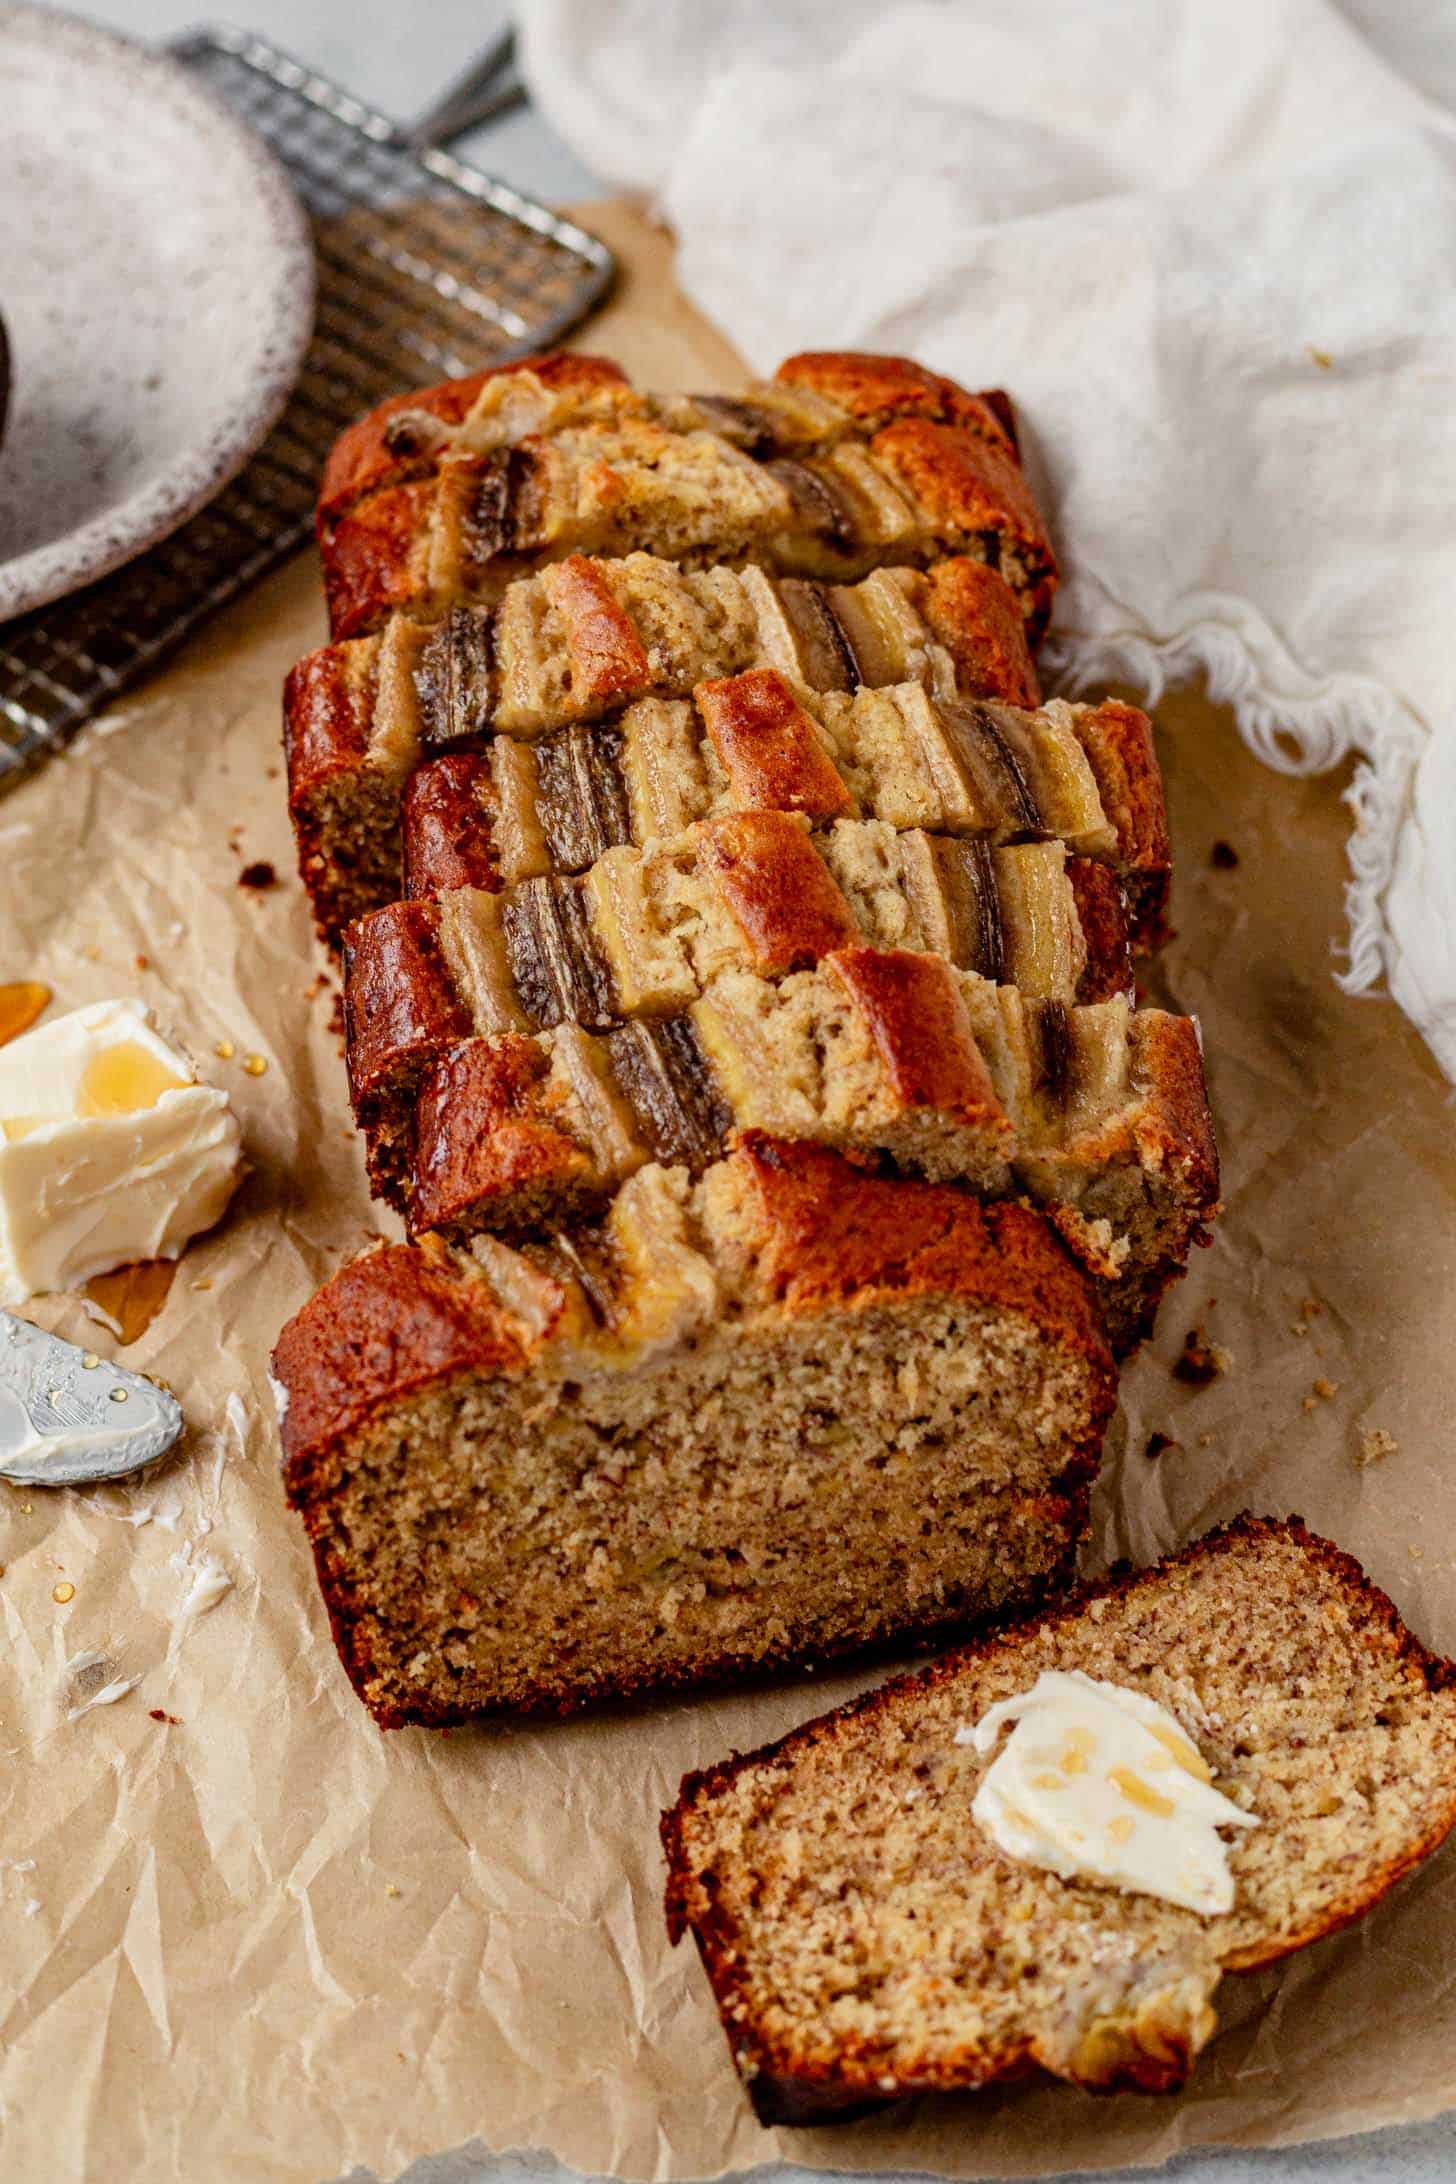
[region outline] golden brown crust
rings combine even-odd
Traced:
[[[829,819],[855,811],[854,800],[820,740],[813,720],[798,703],[783,676],[773,669],[758,669],[699,683],[692,694],[737,802],[741,807],[804,813],[814,819]]]
[[[959,694],[969,698],[998,700],[1031,710],[1041,705],[1040,686],[1027,641],[1026,623],[1014,593],[997,570],[968,556],[955,556],[932,566],[921,579],[917,600],[928,626],[950,654],[955,665]]]
[[[284,736],[290,791],[290,809],[297,817],[316,790],[333,777],[359,766],[368,750],[375,682],[369,670],[375,649],[367,643],[330,644],[301,658],[289,672],[283,689]]]
[[[469,1037],[473,1028],[439,946],[439,910],[429,901],[395,903],[356,921],[345,936],[346,1031],[350,1090],[357,1118],[364,1126],[385,1098],[413,1089],[409,1080],[446,1045]]]
[[[1167,914],[1171,866],[1171,853],[1163,788],[1151,721],[1142,710],[1118,700],[1108,700],[1080,714],[1077,731],[1092,770],[1104,810],[1118,832],[1120,858],[1129,899],[1133,945],[1141,952],[1155,952],[1169,937]]]
[[[336,641],[366,634],[383,622],[392,612],[410,602],[419,586],[418,567],[436,482],[431,476],[384,486],[355,504],[334,522],[321,549],[323,577],[330,629]]]
[[[1137,1081],[1149,1090],[1148,1112],[1141,1126],[1143,1159],[1150,1168],[1174,1170],[1190,1207],[1194,1228],[1217,1213],[1220,1187],[1218,1152],[1208,1100],[1198,1026],[1194,1019],[1158,1010],[1146,1010],[1133,1018],[1134,1070]]]
[[[752,970],[772,977],[815,962],[835,948],[853,945],[860,937],[851,911],[803,823],[791,814],[774,811],[733,812],[698,829],[698,855],[744,938]]]
[[[1045,1224],[1018,1208],[988,1213],[965,1193],[862,1175],[834,1156],[760,1142],[736,1151],[723,1166],[734,1213],[724,1256],[703,1236],[701,1247],[747,1313],[785,1321],[844,1308],[855,1315],[923,1293],[963,1296],[979,1308],[1008,1307],[1047,1340],[1084,1359],[1085,1422],[1054,1481],[1024,1496],[1007,1520],[1038,1573],[1024,1589],[1031,1599],[1065,1582],[1084,1520],[1096,1449],[1115,1398],[1114,1372],[1080,1277]],[[427,1236],[419,1245],[370,1253],[334,1277],[286,1329],[275,1352],[274,1371],[282,1390],[286,1486],[313,1539],[318,1573],[342,1660],[358,1692],[383,1726],[471,1719],[447,1677],[437,1693],[426,1678],[404,1698],[370,1655],[377,1616],[332,1505],[353,1460],[353,1436],[434,1388],[544,1366],[549,1387],[556,1330],[588,1326],[594,1316],[570,1284],[530,1273],[530,1331],[500,1304],[472,1259]],[[629,1667],[564,1665],[559,1679],[545,1677],[513,1705],[557,1715],[651,1691],[757,1680],[803,1662],[803,1647],[781,1642],[674,1670],[641,1659]],[[814,1649],[819,1660],[961,1633],[984,1616],[984,1604],[959,1594],[953,1579],[923,1618],[894,1632],[879,1626],[868,1647],[854,1634]],[[815,1232],[828,1218],[853,1247],[822,1253]]]
[[[324,647],[299,660],[286,677],[283,700],[284,745],[289,786],[289,810],[297,846],[299,866],[321,934],[334,934],[348,911],[343,894],[353,875],[340,868],[327,823],[328,792],[337,785],[345,792],[361,775],[367,753],[373,711],[375,646],[365,642]]]
[[[563,463],[549,424],[482,455],[472,428],[458,430],[493,373],[387,402],[344,436],[329,462],[319,505],[318,532],[334,637],[361,634],[398,606],[428,612],[433,595],[427,565],[444,602],[512,573],[511,553],[550,563],[552,534],[532,524]],[[835,411],[918,500],[927,531],[908,558],[925,560],[936,543],[965,545],[1005,567],[1033,637],[1044,629],[1056,580],[1055,564],[1019,464],[1012,412],[1004,394],[973,395],[906,359],[822,354],[790,359],[780,374],[785,386],[822,384]],[[591,491],[603,520],[614,508],[625,538],[634,528],[633,467],[613,463],[611,434],[602,441],[604,460],[590,466]],[[518,363],[549,384],[625,389],[626,381],[604,360],[557,358]],[[820,517],[841,505],[827,479],[792,461],[787,464]],[[637,431],[665,447],[675,436],[671,428],[644,416],[636,420]],[[455,560],[435,565],[446,541]],[[750,546],[725,542],[725,558]],[[842,431],[831,423],[825,437],[831,445]]]
[[[423,899],[463,886],[498,893],[502,883],[493,825],[495,800],[489,759],[481,753],[461,750],[431,761],[414,772],[405,789],[401,811],[402,871],[405,897]]]
[[[389,398],[348,428],[333,445],[323,473],[316,517],[321,537],[345,511],[366,494],[434,467],[428,451],[417,451],[390,426],[403,415],[422,414],[449,428],[463,422],[488,382],[503,375],[529,372],[548,386],[563,391],[628,384],[617,364],[596,356],[555,352],[512,360],[421,390],[410,390]]]
[[[1085,943],[1086,958],[1076,997],[1079,1004],[1096,1003],[1133,990],[1133,977],[1125,894],[1119,875],[1113,868],[1096,859],[1068,857],[1065,869]]]
[[[992,1304],[1029,1316],[1095,1365],[1106,1417],[1115,1399],[1115,1379],[1092,1292],[1069,1256],[1047,1249],[1049,1229],[1042,1216],[1011,1202],[983,1203],[956,1187],[867,1174],[828,1149],[744,1132],[734,1155],[753,1188],[763,1230],[755,1274],[760,1288],[795,1314],[861,1300],[880,1290],[976,1294]]]
[[[668,1873],[664,1900],[669,1934],[674,1943],[692,1931],[736,2059],[750,2076],[748,2089],[761,2122],[807,2124],[849,2119],[919,2091],[966,2090],[1019,2077],[1039,2064],[1033,2044],[1024,2040],[997,2047],[971,2044],[889,2084],[870,2055],[849,2053],[825,2064],[801,2057],[752,2021],[746,2006],[742,1950],[736,1927],[707,1876],[695,1873],[685,1834],[689,1810],[717,1796],[746,1768],[776,1765],[788,1771],[801,1751],[836,1739],[845,1722],[890,1709],[905,1693],[952,1682],[971,1661],[1013,1651],[1030,1636],[1075,1622],[1094,1601],[1115,1598],[1158,1582],[1171,1570],[1234,1553],[1251,1541],[1280,1536],[1290,1541],[1342,1591],[1353,1623],[1372,1646],[1391,1656],[1427,1693],[1456,1687],[1456,1665],[1432,1653],[1405,1628],[1391,1600],[1370,1581],[1356,1561],[1292,1516],[1281,1520],[1244,1515],[1149,1569],[1123,1571],[960,1647],[920,1672],[893,1680],[762,1748],[684,1776],[676,1803],[660,1820]],[[1225,1971],[1257,1969],[1357,1919],[1448,1835],[1456,1821],[1455,1786],[1444,1816],[1385,1869],[1354,1883],[1347,1896],[1307,1927],[1226,1957]],[[1185,2082],[1193,2059],[1189,2046],[1163,2033],[1159,2053],[1123,2052],[1105,2056],[1096,2089],[1171,2090]]]
[[[783,384],[805,388],[838,405],[867,434],[898,418],[921,417],[970,429],[1014,457],[1015,435],[1008,422],[1009,400],[1002,392],[975,394],[905,357],[864,352],[799,352],[783,361],[773,376]]]
[[[653,679],[651,665],[634,623],[615,596],[600,562],[573,554],[541,571],[541,582],[561,618],[572,663],[574,693],[594,709],[624,704],[649,690]]]
[[[296,1500],[309,1492],[309,1462],[384,1404],[406,1400],[413,1391],[463,1369],[507,1374],[525,1371],[530,1359],[518,1325],[495,1301],[486,1283],[471,1278],[451,1256],[402,1245],[377,1247],[340,1269],[284,1327],[275,1349],[272,1372],[289,1397],[280,1429],[290,1492]]]
[[[1016,461],[1005,449],[963,428],[917,417],[895,421],[873,435],[871,450],[906,487],[951,549],[967,539],[992,536],[1013,548],[1026,569],[1026,584],[1018,586],[1029,639],[1034,645],[1047,626],[1058,573],[1050,541],[1027,482]]]
[[[989,1125],[1011,1136],[1011,1123],[1003,1110],[975,1036],[958,983],[945,960],[935,955],[854,947],[832,953],[824,959],[825,968],[838,980],[869,1029],[898,1099],[906,1108],[927,1107],[968,1125]]]
[[[457,1044],[431,1069],[422,1084],[416,1110],[416,1145],[410,1196],[410,1218],[416,1231],[478,1225],[481,1208],[507,1202],[527,1206],[536,1194],[549,1193],[552,1222],[573,1212],[573,1194],[591,1181],[592,1164],[587,1153],[552,1120],[548,1056],[536,1041],[514,1033]]]

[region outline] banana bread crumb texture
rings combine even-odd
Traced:
[[[967,1624],[1065,1585],[1084,1519],[1087,1485],[1114,1396],[1114,1371],[1088,1286],[1040,1215],[934,1185],[866,1176],[823,1149],[752,1139],[691,1183],[683,1171],[645,1167],[620,1190],[601,1226],[513,1249],[486,1239],[465,1253],[437,1240],[376,1250],[341,1271],[282,1332],[272,1368],[287,1397],[283,1427],[288,1493],[307,1523],[341,1655],[359,1694],[382,1723],[445,1722],[506,1709],[562,1713],[605,1699],[731,1679]]]
[[[696,1939],[732,2051],[763,2122],[809,2123],[852,2114],[913,2092],[982,2086],[1036,2068],[1091,2088],[1174,2089],[1216,2028],[1213,2001],[1222,1972],[1261,1966],[1357,1917],[1441,1842],[1456,1820],[1456,1668],[1424,1651],[1352,1560],[1292,1520],[1242,1520],[1155,1567],[1080,1596],[794,1732],[780,1744],[687,1778],[663,1825],[670,1930]],[[1151,1695],[1174,1714],[1214,1771],[1216,1786],[1260,1820],[1230,1840],[1235,1908],[1214,1918],[1009,1860],[971,1818],[971,1799],[992,1758],[955,1743],[955,1733],[1050,1669],[1074,1669]]]

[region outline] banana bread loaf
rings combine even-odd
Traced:
[[[634,708],[640,728],[628,741],[624,782],[613,792],[617,746],[611,737],[554,739],[598,758],[589,804],[620,801],[632,786],[639,824],[652,817],[652,779],[674,755],[649,733],[658,711],[705,680],[759,667],[781,673],[796,690],[834,694],[910,681],[946,703],[995,699],[1034,708],[1039,694],[1015,600],[997,573],[962,556],[927,571],[882,570],[853,586],[827,586],[790,578],[776,581],[755,568],[688,570],[638,552],[616,562],[570,557],[508,587],[497,609],[458,607],[433,626],[395,615],[380,634],[329,645],[298,663],[285,686],[284,712],[290,798],[303,875],[327,938],[348,918],[399,892],[396,817],[403,785],[422,758],[477,745],[493,732],[524,743]],[[529,795],[539,767],[529,751],[497,745],[498,765],[518,771]],[[514,811],[519,794],[508,772],[498,782],[505,812]]]
[[[1087,1283],[1039,1214],[929,1184],[867,1177],[828,1151],[761,1140],[742,1145],[692,1186],[680,1171],[645,1168],[618,1193],[604,1224],[512,1251],[497,1243],[382,1247],[341,1270],[283,1331],[275,1354],[288,1494],[306,1521],[341,1656],[358,1693],[381,1724],[453,1722],[504,1709],[563,1713],[601,1700],[731,1679],[962,1626],[1065,1585],[1114,1388],[1114,1371]]]
[[[953,552],[971,555],[1007,577],[1033,640],[1045,628],[1056,583],[1056,563],[1020,464],[1007,399],[973,396],[904,359],[848,356],[795,358],[743,398],[641,395],[601,359],[552,356],[390,401],[343,435],[327,466],[317,517],[333,636],[362,635],[399,609],[430,619],[460,600],[494,601],[512,577],[570,554],[617,554],[641,548],[690,565],[741,561],[824,581],[849,581],[885,564],[919,566]]]
[[[1093,2088],[1174,2089],[1217,2026],[1211,2002],[1222,1972],[1262,1966],[1354,1919],[1441,1842],[1456,1820],[1456,1669],[1419,1645],[1356,1563],[1294,1521],[1244,1519],[1154,1568],[1096,1589],[801,1728],[777,1745],[689,1777],[664,1824],[669,1929],[696,1939],[735,2060],[761,2121],[809,2124],[847,2116],[913,2092],[977,2087],[1036,2068]],[[1072,1670],[1157,1700],[1186,1736],[1182,1758],[1258,1821],[1228,1842],[1233,1909],[1209,1915],[1007,1856],[971,1811],[991,1761],[964,1736],[997,1703],[1029,1690],[1042,1672]]]

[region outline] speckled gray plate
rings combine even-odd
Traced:
[[[0,454],[0,619],[52,600],[112,570],[177,528],[238,472],[283,408],[310,340],[315,272],[308,223],[283,172],[259,141],[172,62],[70,17],[40,8],[0,6],[0,220],[0,303],[11,350],[11,407]]]

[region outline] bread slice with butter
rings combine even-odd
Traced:
[[[664,1824],[669,1929],[696,1940],[736,2063],[764,2123],[815,2123],[853,2115],[913,2092],[973,2088],[1037,2068],[1089,2088],[1176,2089],[1217,2026],[1212,2001],[1223,1972],[1260,1967],[1358,1917],[1441,1842],[1456,1821],[1456,1666],[1422,1647],[1354,1561],[1298,1522],[1244,1518],[1155,1567],[1120,1579],[878,1690],[767,1748],[688,1777]],[[1134,1775],[1126,1812],[1175,1801],[1179,1782],[1201,1776],[1253,1820],[1227,1837],[1233,1908],[1215,1915],[1007,1854],[980,1792],[1009,1744],[973,1733],[993,1709],[1029,1694],[1045,1671],[1073,1671],[1167,1710],[1195,1772]],[[1097,1794],[1086,1795],[1076,1832],[1088,1847],[1099,1821]],[[1075,1767],[1061,1793],[1077,1802]]]

